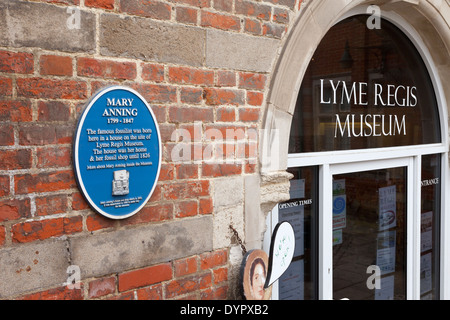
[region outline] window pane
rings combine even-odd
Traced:
[[[346,19],[332,27],[324,37],[311,60],[302,82],[291,128],[290,153],[310,152],[374,148],[424,144],[441,142],[438,109],[433,87],[427,69],[413,44],[399,29],[389,22],[382,19],[381,29],[368,29],[366,23],[368,16],[360,15]]]
[[[317,189],[318,167],[305,167],[301,168],[291,168],[287,170],[295,176],[290,182],[290,200],[286,202],[278,204],[279,222],[286,221],[290,222],[294,229],[296,239],[294,257],[288,269],[279,279],[279,300],[304,300],[317,299],[317,273],[318,269],[317,260],[318,249],[317,244],[317,221],[318,193]]]
[[[420,287],[421,299],[439,299],[439,268],[440,208],[441,199],[440,180],[441,167],[440,154],[428,155],[422,157],[422,176],[421,199],[421,285]]]
[[[392,168],[363,172],[335,175],[333,179],[333,299],[339,299],[346,298],[360,300],[389,300],[406,298],[406,168]]]

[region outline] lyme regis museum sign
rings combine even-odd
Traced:
[[[132,216],[144,206],[151,196],[158,180],[161,162],[161,142],[159,130],[154,114],[144,98],[137,92],[129,88],[121,86],[112,86],[101,90],[92,97],[79,120],[74,145],[74,167],[78,185],[82,193],[92,208],[100,214],[113,219],[121,219]]]
[[[336,114],[335,131],[335,139],[338,135],[343,136],[379,136],[406,135],[406,115],[388,114],[381,112],[377,114],[366,113],[362,114],[350,114],[348,113],[344,116]],[[415,107],[417,104],[417,98],[416,94],[417,90],[416,86],[394,85],[389,84],[385,86],[378,83],[374,83],[372,88],[373,92],[373,101],[369,101],[373,107]],[[321,79],[321,104],[351,104],[359,106],[368,106],[368,83],[364,82],[353,82],[347,85],[345,81],[337,81],[329,80],[329,86],[332,90],[332,94],[326,100],[324,97],[324,79]],[[341,94],[338,94],[338,88]],[[359,129],[354,130],[357,126]]]

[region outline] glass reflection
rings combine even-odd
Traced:
[[[422,157],[421,205],[421,252],[420,289],[421,299],[426,300],[439,299],[439,277],[440,267],[439,252],[440,248],[439,244],[440,232],[440,209],[441,191],[440,187],[441,183],[440,179],[441,163],[439,154],[427,155]]]
[[[289,267],[278,281],[279,285],[279,300],[309,300],[318,298],[317,279],[318,264],[317,266],[318,252],[317,240],[318,234],[317,227],[318,197],[317,181],[318,177],[318,167],[289,168],[288,171],[295,176],[290,182],[290,200],[282,203],[278,204],[279,222],[286,221],[290,222],[294,229],[295,237],[295,247],[294,256]]]
[[[367,15],[360,15],[346,19],[332,27],[318,46],[305,74],[299,94],[292,124],[289,152],[294,153],[373,148],[434,143],[440,142],[440,131],[437,105],[432,84],[426,68],[419,54],[412,43],[397,27],[382,19],[381,29],[368,29],[366,25]]]

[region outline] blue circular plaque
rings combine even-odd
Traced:
[[[143,97],[133,89],[121,86],[112,86],[104,89],[95,94],[89,102],[79,121],[76,133],[73,153],[75,174],[79,188],[91,207],[100,214],[113,219],[121,219],[129,217],[138,212],[149,200],[155,188],[159,175],[161,163],[161,141],[159,129],[153,112]]]

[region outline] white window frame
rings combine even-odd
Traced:
[[[421,160],[423,155],[441,154],[441,213],[440,274],[440,299],[450,299],[450,274],[443,271],[450,270],[450,198],[446,195],[450,194],[449,150],[448,117],[443,88],[438,76],[437,70],[426,46],[419,35],[403,18],[392,12],[382,12],[382,17],[397,26],[413,43],[420,54],[427,68],[434,87],[439,111],[442,143],[370,149],[289,154],[287,168],[313,166],[319,167],[319,248],[319,299],[332,299],[332,219],[331,214],[332,176],[343,170],[350,170],[344,172],[353,172],[357,170],[371,170],[371,168],[407,167],[408,182],[407,195],[408,202],[407,217],[407,299],[420,299],[420,222],[421,180]],[[272,231],[278,220],[278,207],[277,205],[267,219],[268,230]],[[362,8],[357,8],[346,13],[338,22],[354,15],[365,13]],[[275,281],[272,293],[272,299],[278,299],[278,285]],[[266,232],[264,244],[267,245],[271,232]]]

